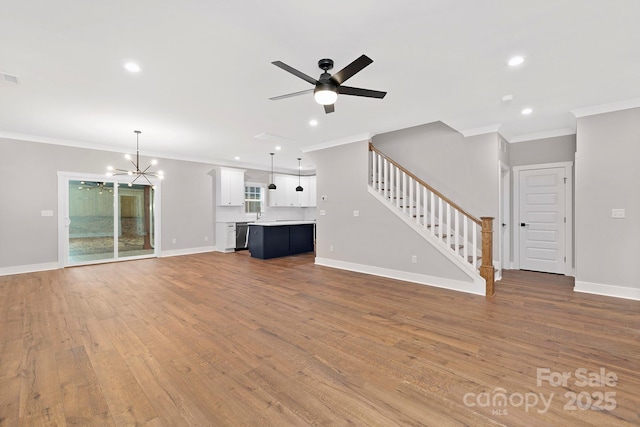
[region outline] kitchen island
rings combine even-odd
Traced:
[[[251,256],[262,259],[266,259],[291,255],[314,251],[315,227],[315,221],[268,221],[249,223],[248,244],[248,248]]]

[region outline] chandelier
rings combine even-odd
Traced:
[[[151,160],[151,164],[144,169],[140,169],[139,156],[139,134],[142,132],[138,130],[133,130],[136,135],[136,155],[135,164],[131,155],[127,154],[125,155],[125,159],[129,160],[135,169],[131,170],[121,169],[108,166],[106,175],[110,177],[120,175],[126,175],[135,177],[128,185],[130,188],[141,176],[151,185],[153,185],[149,179],[149,177],[155,177],[160,179],[164,179],[163,171],[154,172],[149,170],[149,169],[157,164],[157,160]]]

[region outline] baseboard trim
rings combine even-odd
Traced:
[[[575,281],[574,291],[578,292],[621,298],[635,300],[640,300],[640,289],[613,285],[601,284],[579,281]]]
[[[486,291],[484,282],[468,282],[414,273],[361,264],[317,257],[314,264],[318,265],[367,274],[410,282],[467,293],[484,296]]]
[[[205,246],[207,247],[188,248],[175,250],[161,251],[159,257],[167,257],[187,255],[203,253],[216,251],[216,246]]]
[[[0,268],[0,276],[14,275],[18,274],[22,274],[35,272],[53,270],[61,268],[58,262],[52,262],[50,263],[34,264],[17,266],[7,267]]]

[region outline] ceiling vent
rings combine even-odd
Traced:
[[[18,76],[17,76],[2,72],[0,72],[0,74],[1,82],[14,85],[18,85],[19,81]]]

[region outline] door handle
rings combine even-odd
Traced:
[[[525,223],[521,223],[520,225],[521,227],[525,227],[528,225]]]

